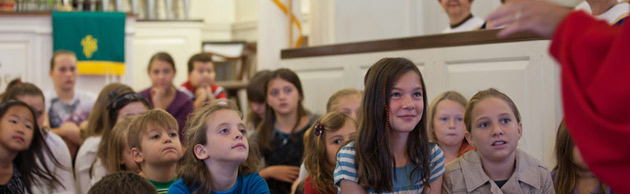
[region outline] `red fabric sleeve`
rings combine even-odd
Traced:
[[[216,96],[216,99],[223,99],[227,98],[227,96],[225,92],[225,91],[221,92]]]
[[[220,92],[214,97],[217,99],[226,99],[227,97],[225,88],[213,84],[212,86],[211,84],[211,88],[213,95],[218,91],[216,90],[220,90]]]
[[[630,193],[630,184],[626,183],[630,174],[630,59],[630,25],[619,27],[611,27],[605,22],[596,20],[583,12],[573,12],[559,25],[554,35],[550,49],[551,54],[557,59],[561,66],[562,97],[566,124],[573,139],[579,147],[584,160],[592,171],[603,181],[611,186],[615,193]]]

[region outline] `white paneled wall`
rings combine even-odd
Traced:
[[[312,0],[310,7],[310,12],[313,17],[309,17],[312,31],[309,42],[311,46],[340,43],[413,36],[439,33],[448,26],[448,18],[443,9],[437,0],[390,0],[386,1],[374,0],[344,0],[340,1],[330,0]],[[470,11],[476,16],[484,18],[495,9],[501,5],[500,0],[474,0]],[[584,0],[549,0],[566,6],[574,6]]]
[[[135,28],[136,32],[136,37],[133,43],[133,48],[134,56],[133,63],[134,81],[132,87],[136,90],[140,90],[145,89],[151,86],[151,81],[148,76],[147,69],[150,57],[154,54],[161,51],[168,52],[174,59],[177,71],[174,80],[174,84],[178,86],[187,80],[187,60],[194,54],[201,52],[201,34],[202,22],[181,22],[138,22]]]
[[[330,95],[340,89],[349,87],[363,89],[363,78],[369,67],[378,60],[385,57],[404,57],[409,59],[417,65],[423,74],[427,89],[427,96],[431,100],[440,93],[449,90],[456,90],[469,98],[478,91],[492,87],[499,89],[511,97],[517,105],[522,116],[523,126],[523,136],[519,143],[519,147],[551,167],[553,160],[551,156],[555,140],[555,130],[561,118],[561,105],[559,100],[558,69],[547,52],[549,40],[506,43],[438,48],[342,55],[285,59],[281,61],[281,67],[286,67],[295,71],[299,76],[304,87],[306,108],[316,113],[324,113],[326,101]]]

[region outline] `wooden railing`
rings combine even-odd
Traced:
[[[456,33],[430,35],[380,40],[362,42],[338,44],[300,48],[288,49],[282,50],[280,58],[284,59],[308,57],[363,53],[391,51],[398,50],[421,49],[472,45],[501,43],[525,41],[538,40],[544,39],[534,34],[524,33],[515,35],[502,39],[497,38],[496,34],[500,30],[482,30]]]

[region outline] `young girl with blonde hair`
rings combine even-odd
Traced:
[[[111,131],[103,134],[102,140],[99,146],[99,150],[97,154],[97,159],[94,165],[94,170],[103,171],[95,174],[105,175],[121,171],[130,171],[138,174],[140,170],[131,155],[129,146],[127,140],[128,128],[135,116],[125,116],[115,124]],[[92,180],[99,181],[94,179]]]
[[[446,91],[435,98],[430,105],[428,117],[428,130],[430,140],[437,143],[443,151],[445,156],[445,165],[457,158],[469,151],[474,149],[465,138],[467,133],[464,123],[464,110],[468,101],[461,94],[455,91]]]
[[[193,193],[197,194],[218,193],[264,194],[269,192],[266,182],[257,172],[260,166],[260,160],[252,143],[248,141],[242,115],[231,101],[218,101],[203,107],[196,111],[188,120],[186,134],[186,149],[180,165],[179,174],[180,178],[169,189],[167,194],[184,194]]]
[[[520,114],[516,105],[509,96],[493,88],[480,91],[471,98],[465,110],[464,122],[468,131],[467,139],[476,149],[468,152],[447,165],[442,188],[442,193],[528,193],[549,194],[554,193],[551,177],[546,167],[538,160],[517,148],[518,144],[523,132]]]

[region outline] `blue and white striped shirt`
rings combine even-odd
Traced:
[[[353,182],[358,183],[358,178],[356,173],[355,158],[355,145],[353,141],[340,150],[337,155],[337,161],[334,173],[334,182],[338,189],[340,194],[340,187],[339,189],[341,180],[347,180]],[[410,180],[410,175],[414,167],[412,164],[395,168],[396,174],[396,178],[393,182],[393,192],[384,192],[390,194],[422,193],[423,187],[423,182],[420,180],[421,176],[420,172],[414,180]],[[430,160],[430,169],[431,175],[429,179],[429,183],[433,182],[441,176],[444,172],[444,156],[441,149],[435,144],[431,144],[430,147],[431,152],[429,162]],[[373,189],[366,188],[369,193],[375,193]]]

